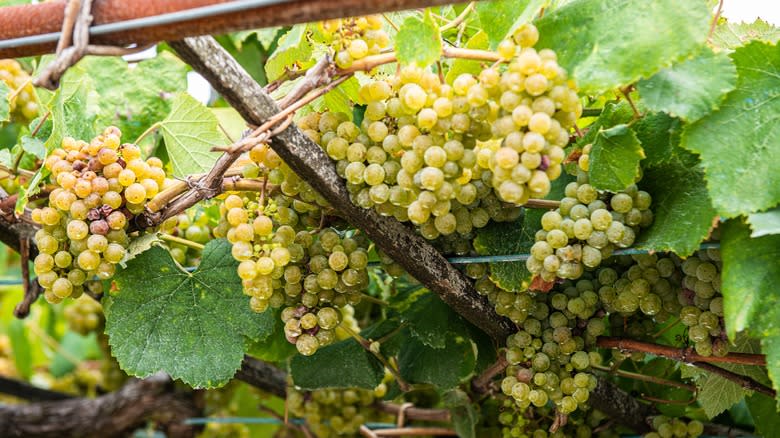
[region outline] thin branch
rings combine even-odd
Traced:
[[[203,250],[205,247],[205,245],[195,242],[176,236],[171,235],[166,233],[159,233],[159,236],[162,240],[183,245],[196,250]]]
[[[338,76],[359,71],[369,71],[380,65],[397,62],[397,58],[394,52],[368,56],[356,61],[348,68],[337,70],[335,74]],[[449,58],[456,58],[485,61],[490,62],[505,61],[498,53],[485,50],[468,49],[453,47],[444,47],[442,50],[442,56]]]
[[[373,432],[377,437],[392,436],[457,436],[455,430],[447,428],[423,427],[407,427],[403,428],[383,429],[373,430]]]
[[[44,401],[63,400],[73,398],[72,395],[56,391],[40,388],[23,381],[0,376],[0,393],[16,397],[17,398],[29,401]]]
[[[724,3],[724,0],[720,0],[715,14],[711,23],[710,29],[709,29],[707,41],[711,41],[713,35],[720,17]]]
[[[763,354],[731,353],[723,357],[715,356],[704,356],[697,354],[692,348],[678,348],[656,344],[630,339],[615,337],[599,337],[596,345],[602,348],[618,349],[622,351],[643,352],[686,363],[704,362],[713,363],[729,363],[747,365],[766,366],[766,358]]]
[[[448,30],[457,27],[462,23],[463,23],[470,13],[474,10],[475,2],[470,2],[464,9],[456,18],[451,21],[440,27],[440,32],[443,33]]]
[[[505,354],[499,354],[497,361],[472,380],[471,385],[473,391],[478,394],[483,394],[488,392],[488,388],[494,377],[504,371],[509,364],[506,358]]]
[[[406,418],[412,420],[442,422],[451,422],[451,415],[449,410],[445,409],[430,409],[414,407],[408,407],[402,410]],[[400,413],[401,409],[401,405],[387,402],[382,402],[375,405],[378,410],[396,415]]]
[[[597,370],[602,371],[619,376],[641,381],[688,390],[693,393],[697,392],[696,386],[682,383],[650,375],[646,375],[623,370],[619,369],[613,370],[609,367],[597,365],[591,365],[592,368]]]

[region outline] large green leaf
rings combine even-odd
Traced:
[[[641,145],[635,134],[627,125],[621,124],[608,129],[599,131],[594,140],[590,154],[589,179],[591,185],[600,190],[607,190],[615,192],[622,190],[634,183],[639,175],[639,163],[645,156]]]
[[[662,112],[656,112],[647,114],[636,122],[632,127],[643,148],[646,157],[641,163],[643,167],[649,167],[656,166],[667,163],[673,159],[675,155],[681,152],[691,155],[688,151],[679,148],[679,139],[681,131],[681,121]]]
[[[416,16],[411,16],[406,19],[401,26],[396,36],[395,44],[396,54],[399,61],[402,65],[416,64],[421,67],[425,67],[434,63],[440,58],[442,48],[442,44],[439,29],[431,16],[430,11],[427,11],[423,18]]]
[[[523,219],[510,222],[491,222],[485,227],[478,230],[473,245],[479,255],[507,255],[528,253],[534,242],[534,234],[537,230],[533,227],[527,227]],[[527,289],[532,277],[523,261],[515,262],[490,262],[490,279],[499,287],[508,291],[521,291]]]
[[[487,33],[490,44],[490,48],[495,49],[502,40],[512,35],[517,28],[526,23],[530,22],[547,2],[547,0],[493,0],[491,1],[481,1],[476,4],[476,11],[479,17],[482,29]]]
[[[724,225],[721,235],[721,247],[723,263],[722,284],[722,291],[724,298],[724,316],[727,332],[732,339],[736,332],[747,330],[749,334],[761,340],[762,348],[767,357],[767,368],[775,389],[780,388],[780,292],[776,286],[780,281],[780,235],[770,235],[751,239],[749,227],[740,220],[731,220]]]
[[[476,362],[473,345],[467,338],[449,338],[445,348],[435,349],[427,346],[415,339],[410,339],[402,345],[398,358],[399,371],[402,377],[409,383],[429,383],[441,390],[453,388],[472,375]]]
[[[124,141],[132,142],[149,127],[165,117],[170,111],[172,97],[177,93],[187,90],[187,66],[169,52],[163,52],[154,58],[137,63],[134,68],[130,68],[127,62],[118,57],[88,57],[79,62],[78,66],[93,80],[96,90],[100,96],[98,126],[115,125],[122,131]]]
[[[719,109],[687,127],[682,134],[682,146],[700,155],[713,203],[721,216],[732,217],[773,207],[780,202],[780,175],[777,171],[777,164],[780,160],[780,124],[776,123],[780,107],[780,50],[775,46],[759,42],[754,42],[736,50],[732,55],[739,76],[736,90],[730,93]]]
[[[671,251],[683,257],[690,255],[699,247],[700,242],[706,238],[716,214],[704,183],[704,175],[698,167],[691,168],[682,164],[677,159],[668,163],[647,169],[640,184],[641,188],[651,194],[653,199],[651,208],[654,213],[653,225],[641,233],[636,243],[636,247],[656,251]]]
[[[710,13],[706,2],[698,0],[683,2],[676,0],[576,0],[546,14],[537,24],[541,36],[537,48],[550,48],[556,51],[560,63],[577,82],[583,92],[596,93],[632,83],[643,77],[650,77],[661,69],[696,52],[707,39]]]
[[[98,109],[97,105],[98,97],[94,86],[94,82],[83,69],[76,66],[68,71],[63,77],[59,87],[52,99],[50,107],[52,124],[52,131],[45,144],[48,152],[60,146],[63,137],[69,136],[79,140],[90,141],[95,133],[95,122],[97,118]]]
[[[424,344],[430,347],[440,349],[445,347],[448,338],[454,336],[468,336],[468,324],[435,294],[427,292],[416,299],[401,315],[402,322],[408,324],[412,335]]]
[[[476,438],[476,434],[475,427],[480,420],[480,416],[474,404],[466,393],[459,389],[454,389],[443,394],[443,401],[445,406],[450,410],[453,426],[458,436],[462,438]]]
[[[725,22],[718,25],[712,35],[712,42],[714,46],[729,49],[734,49],[747,43],[754,40],[759,40],[774,43],[780,39],[780,29],[759,18],[752,23],[746,23],[742,22],[738,23]]]
[[[273,329],[274,321],[273,312],[258,314],[251,311],[248,297],[242,293],[241,281],[236,272],[237,263],[231,256],[229,242],[220,239],[209,242],[204,249],[201,264],[194,273],[187,273],[178,266],[165,249],[155,246],[131,260],[114,278],[119,292],[104,299],[106,330],[113,353],[127,374],[143,378],[161,370],[193,387],[215,387],[227,383],[241,364],[248,340],[266,337]]]
[[[334,344],[321,348],[312,356],[297,355],[291,360],[290,369],[294,384],[298,387],[308,390],[331,387],[344,388],[353,387],[373,389],[381,382],[384,374],[382,365],[372,354],[368,352],[355,340],[351,338]]]
[[[653,111],[663,111],[689,122],[695,121],[708,114],[716,108],[726,94],[734,89],[736,82],[736,69],[731,60],[725,53],[714,53],[709,49],[705,49],[695,57],[664,69],[647,79],[639,81],[638,86],[639,93],[647,106]]]
[[[756,428],[756,432],[762,436],[768,437],[780,430],[780,417],[775,400],[768,396],[759,393],[755,393],[751,396],[746,398],[746,403]]]
[[[295,66],[302,68],[308,67],[313,64],[312,56],[312,48],[311,44],[307,38],[307,24],[299,24],[294,26],[278,40],[278,47],[268,59],[265,65],[267,80],[272,81],[278,79],[289,69]]]
[[[755,213],[748,215],[748,221],[753,231],[750,237],[759,237],[771,234],[780,234],[780,207],[775,208],[764,212]]]
[[[160,124],[159,128],[162,133],[173,170],[174,176],[185,177],[191,174],[204,173],[208,172],[220,154],[210,150],[214,147],[226,145],[228,141],[220,130],[217,118],[208,108],[186,93],[180,93],[173,100],[171,112]]]

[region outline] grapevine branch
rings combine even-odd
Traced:
[[[50,401],[70,399],[74,397],[68,394],[50,390],[43,389],[32,385],[26,382],[1,376],[0,377],[0,393],[13,396],[24,400],[33,401]]]
[[[400,264],[414,277],[435,292],[458,313],[496,339],[502,339],[512,332],[511,322],[498,316],[488,302],[477,294],[470,282],[427,242],[393,218],[382,217],[373,210],[360,208],[352,203],[344,183],[336,172],[334,164],[321,148],[294,126],[290,126],[270,139],[270,145],[291,168],[321,194],[347,221],[360,228],[386,253]],[[212,37],[197,37],[169,43],[180,56],[207,79],[214,87],[249,123],[259,126],[280,112],[278,105]],[[217,162],[225,162],[224,155]]]
[[[643,352],[690,364],[701,363],[728,363],[745,365],[766,366],[766,358],[763,354],[731,353],[723,357],[713,356],[704,356],[697,354],[692,348],[678,348],[630,339],[615,337],[599,337],[597,341],[597,346],[604,348],[617,349],[624,351]]]
[[[154,421],[164,426],[166,435],[170,437],[191,437],[195,435],[195,427],[183,424],[183,420],[201,414],[192,397],[192,392],[177,392],[167,376],[159,374],[144,380],[132,380],[117,391],[93,399],[87,398],[72,398],[57,400],[52,400],[54,392],[46,391],[46,396],[51,400],[38,403],[0,406],[0,437],[84,437],[121,436],[136,428],[144,426],[149,421]]]
[[[745,389],[755,391],[769,396],[773,398],[776,396],[776,391],[760,383],[749,377],[735,373],[709,363],[701,362],[693,362],[691,365],[695,366],[701,369],[720,376],[724,378],[740,385]]]

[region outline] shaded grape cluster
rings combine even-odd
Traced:
[[[688,328],[687,337],[693,344],[697,353],[703,356],[725,356],[728,352],[729,348],[724,329],[724,304],[721,292],[721,278],[722,264],[719,249],[709,249],[698,251],[688,258],[680,262],[680,268],[683,274],[682,285],[678,298],[682,307],[679,311],[680,320]]]
[[[22,67],[19,62],[13,59],[0,59],[0,79],[7,85],[10,90],[10,94],[15,94],[9,103],[11,112],[16,119],[27,120],[31,120],[35,118],[39,111],[39,107],[32,82],[32,78]]]
[[[600,192],[588,183],[587,174],[580,172],[576,182],[569,183],[565,189],[565,197],[561,200],[559,208],[544,214],[541,219],[542,229],[537,232],[535,242],[530,251],[531,255],[526,262],[528,270],[548,282],[553,281],[557,278],[574,279],[580,278],[585,270],[596,268],[606,259],[610,257],[615,248],[627,248],[633,244],[640,230],[652,224],[653,215],[650,209],[652,198],[647,192],[639,190],[635,184],[618,193]]]
[[[685,437],[695,438],[701,436],[704,432],[704,424],[697,420],[693,420],[687,421],[682,418],[672,418],[665,416],[657,416],[652,418],[652,426],[655,431],[644,434],[642,438],[687,438]]]
[[[356,436],[361,425],[378,420],[387,419],[387,414],[383,415],[373,408],[374,402],[383,397],[387,389],[383,383],[374,390],[357,388],[343,389],[319,389],[309,392],[304,392],[292,386],[288,387],[286,403],[286,407],[292,415],[304,419],[315,435],[324,437],[339,436]]]
[[[319,30],[326,41],[335,52],[335,63],[340,68],[348,68],[357,60],[380,53],[381,50],[389,46],[390,42],[389,36],[383,29],[381,15],[369,15],[365,16],[328,20],[319,23]]]
[[[159,228],[160,232],[185,239],[200,244],[205,244],[213,238],[212,231],[212,226],[209,216],[201,209],[197,208],[179,214],[164,221]],[[167,242],[171,256],[178,263],[183,266],[196,266],[199,264],[203,251],[184,244],[173,242]]]
[[[137,145],[120,142],[121,131],[114,127],[109,127],[102,134],[87,142],[67,137],[63,139],[59,148],[54,149],[45,161],[45,167],[51,174],[51,180],[57,186],[48,196],[48,206],[34,209],[31,214],[33,221],[41,225],[34,237],[39,253],[34,262],[34,269],[48,302],[58,302],[69,296],[76,298],[82,294],[84,283],[94,277],[105,280],[113,276],[116,264],[124,259],[128,242],[127,229],[134,216],[144,211],[146,201],[156,195],[164,185],[166,176],[160,159],[154,157],[144,160]]]
[[[82,295],[65,308],[63,314],[70,330],[83,335],[100,330],[104,324],[103,310],[100,302],[86,295]]]

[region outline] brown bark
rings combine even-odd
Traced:
[[[590,395],[590,403],[593,408],[600,410],[605,413],[611,418],[640,434],[646,433],[652,430],[647,418],[659,414],[653,405],[642,403],[627,393],[622,390],[613,383],[600,378],[597,387]]]
[[[490,304],[476,293],[471,283],[438,252],[422,238],[393,218],[384,217],[370,209],[362,209],[351,202],[345,184],[337,174],[333,163],[323,150],[293,125],[271,139],[271,146],[300,177],[310,183],[349,222],[366,233],[376,245],[405,268],[410,274],[437,294],[455,311],[497,340],[503,341],[512,331],[512,323],[497,315]],[[196,37],[170,43],[179,56],[207,79],[212,85],[249,123],[259,126],[279,112],[277,104],[212,37]]]
[[[8,438],[15,437],[94,437],[123,436],[150,421],[157,422],[169,437],[191,437],[195,435],[196,429],[192,426],[184,425],[183,420],[200,414],[193,401],[192,392],[176,393],[168,376],[156,375],[144,380],[134,380],[115,392],[92,399],[82,398],[27,404],[0,406],[0,436]]]
[[[199,35],[220,34],[234,31],[317,21],[326,19],[424,7],[449,3],[451,0],[387,0],[375,1],[353,0],[297,0],[209,17],[127,31],[95,35],[89,39],[92,44],[123,46],[135,43],[140,47],[161,41]],[[32,5],[11,6],[0,9],[0,40],[61,31],[66,1],[56,1]],[[93,26],[182,11],[226,2],[230,0],[155,0],[137,1],[115,0],[96,0],[92,8]],[[53,52],[56,46],[55,42],[0,49],[0,58],[30,56]]]

